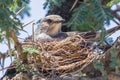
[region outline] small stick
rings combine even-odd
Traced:
[[[10,38],[11,37],[7,36],[7,40],[8,44],[7,42],[8,50],[8,54],[10,55],[11,63],[12,61],[12,57],[11,53],[12,55],[11,47]]]
[[[26,7],[22,7],[16,14],[16,16],[20,14],[20,12]]]
[[[32,26],[32,33],[33,37],[32,35],[32,39],[33,49],[34,47],[34,27],[35,23],[33,23]]]
[[[22,27],[24,27],[34,22],[36,20],[33,20],[23,25]]]
[[[75,0],[75,1],[71,8],[69,12],[71,12],[78,2],[78,0]]]
[[[16,67],[16,65],[10,65],[10,66],[2,68],[1,70],[0,68],[0,71],[2,71],[6,69],[11,69]]]

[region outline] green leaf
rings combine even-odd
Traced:
[[[118,57],[118,53],[114,48],[112,51],[111,49],[111,54],[110,61],[111,59],[110,67],[116,69],[114,68],[119,67],[120,69],[120,59]]]
[[[120,0],[112,0],[106,4],[108,5],[106,6],[110,7],[120,2]]]
[[[39,53],[39,51],[34,48],[23,48],[23,52],[25,53],[38,55]]]

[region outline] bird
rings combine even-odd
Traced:
[[[33,41],[40,40],[44,40],[42,41],[47,40],[53,40],[53,38],[62,38],[63,39],[69,36],[79,35],[83,37],[83,38],[88,40],[95,41],[100,39],[101,32],[92,32],[94,31],[84,32],[77,31],[63,32],[61,31],[62,23],[65,22],[65,18],[64,20],[60,15],[49,15],[47,16],[42,19],[41,20],[39,25],[35,31],[34,35],[34,39],[36,39]],[[114,28],[106,31],[109,33],[114,32],[114,30],[120,29],[120,27],[115,27],[117,28]]]
[[[34,39],[36,40],[40,40],[38,39],[43,40],[48,40],[46,39],[51,40],[52,38],[61,37],[61,36],[65,37],[68,35],[66,34],[61,31],[62,23],[65,22],[65,18],[64,20],[61,16],[57,15],[49,15],[47,16],[42,19],[41,20],[39,25],[35,31],[34,35]]]

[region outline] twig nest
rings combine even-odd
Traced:
[[[35,63],[39,71],[43,71],[44,73],[44,71],[49,74],[49,72],[53,70],[54,69],[56,70],[57,74],[63,74],[76,71],[79,70],[83,70],[85,66],[89,64],[94,60],[97,58],[94,58],[95,56],[92,51],[90,47],[90,43],[80,36],[79,35],[71,36],[61,40],[58,40],[58,41],[54,39],[52,40],[50,36],[49,36],[44,33],[41,34],[34,39],[39,39],[35,41],[31,46],[33,48],[34,48],[40,52],[35,56],[32,56],[31,58],[30,53],[28,59],[30,63],[27,64],[31,65],[29,64],[33,64]],[[51,40],[52,41],[47,41],[47,40]],[[30,45],[29,43],[28,45]],[[42,40],[44,41],[41,41]]]

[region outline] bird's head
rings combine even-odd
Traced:
[[[45,33],[50,36],[54,36],[58,34],[61,30],[62,22],[66,21],[60,16],[58,15],[49,15],[47,16],[41,20],[40,24],[42,25],[40,27],[44,29],[45,30],[47,31]],[[45,25],[45,26],[44,27],[44,25]]]

